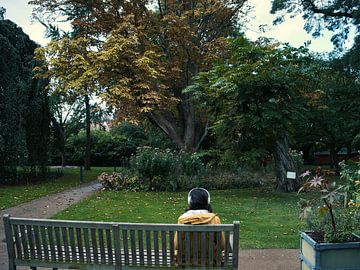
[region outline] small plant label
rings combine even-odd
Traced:
[[[296,172],[294,172],[288,171],[287,174],[287,178],[290,179],[296,179]]]

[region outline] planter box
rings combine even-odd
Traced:
[[[317,243],[305,232],[301,232],[300,239],[300,256],[301,270],[360,270],[360,242],[336,243]]]

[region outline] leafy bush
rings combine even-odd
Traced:
[[[177,178],[177,182],[173,184],[177,190],[188,190],[196,186],[200,186],[209,189],[215,189],[219,190],[224,189],[246,188],[255,187],[259,187],[264,186],[274,179],[273,175],[268,175],[270,174],[262,172],[258,172],[251,170],[245,170],[237,172],[228,171],[223,169],[206,167],[201,174],[192,176],[182,175]]]
[[[109,166],[120,165],[121,160],[128,159],[136,152],[137,144],[133,141],[123,135],[115,134],[105,131],[93,131],[91,135],[91,164],[97,166]],[[85,152],[85,147],[86,135],[84,131],[69,137],[66,142],[66,160],[68,164],[79,165],[83,164]]]
[[[170,174],[176,174],[177,166],[177,161],[176,157],[172,151],[168,150],[161,150],[156,148],[146,147],[138,148],[137,154],[131,158],[130,163],[131,169],[135,171],[141,179],[148,183],[150,190],[166,190],[169,183],[169,178]]]
[[[181,166],[181,173],[189,176],[196,175],[197,175],[203,171],[204,167],[204,166],[200,159],[197,155],[193,154],[182,153],[176,156],[178,157],[176,158],[178,162]]]
[[[130,175],[123,173],[118,173],[114,172],[109,174],[104,172],[98,176],[98,180],[99,180],[103,187],[103,190],[121,190],[138,191],[147,190],[148,188],[140,182],[140,179],[135,175]]]
[[[110,133],[114,136],[124,136],[137,144],[142,144],[147,138],[147,137],[143,128],[137,125],[131,124],[130,123],[125,121],[118,125],[112,127]]]
[[[230,170],[222,168],[203,165],[198,155],[194,154],[178,153],[174,151],[148,147],[141,147],[131,159],[130,164],[131,175],[117,174],[108,175],[106,174],[99,176],[99,180],[102,182],[105,189],[125,190],[162,191],[173,191],[188,190],[196,186],[201,186],[210,189],[224,189],[239,188],[258,187],[263,186],[274,180],[274,175],[264,170],[254,170],[247,167],[237,167],[237,170]]]

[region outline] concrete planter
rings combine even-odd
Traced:
[[[336,243],[317,243],[305,232],[301,232],[300,237],[300,256],[301,270],[360,270],[360,242]]]

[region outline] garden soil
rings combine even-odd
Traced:
[[[57,194],[49,195],[39,199],[0,211],[1,218],[5,214],[9,214],[18,217],[41,218],[47,218],[65,209],[69,206],[89,196],[101,187],[98,182],[92,182],[80,186]],[[296,270],[300,269],[298,257],[299,255],[299,251],[294,249],[257,249],[255,250],[240,250],[239,265],[238,269],[245,270]],[[0,270],[8,270],[8,261],[6,248],[3,222],[1,219],[0,226]],[[26,268],[18,267],[17,270],[28,269],[30,268]]]

